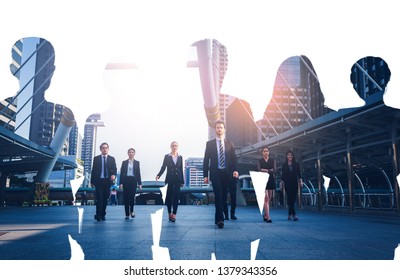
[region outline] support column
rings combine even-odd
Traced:
[[[399,184],[397,180],[397,177],[399,173],[398,165],[397,152],[397,145],[395,140],[396,134],[396,129],[395,125],[393,125],[392,134],[392,159],[393,179],[393,185],[395,196],[396,212],[400,214],[400,199],[399,188]]]
[[[7,178],[8,176],[8,172],[3,171],[1,172],[0,173],[0,207],[3,207],[5,204],[5,193]]]
[[[320,148],[318,151],[317,160],[317,164],[318,182],[318,210],[321,211],[322,211],[322,190],[323,183],[322,172],[322,167],[320,155]]]
[[[351,141],[350,128],[346,127],[347,139],[347,153],[346,157],[347,159],[347,175],[348,181],[349,201],[349,205],[350,211],[354,211],[354,184],[353,165],[353,156],[351,152]]]
[[[299,208],[303,208],[302,197],[302,186],[301,186],[298,184],[297,183],[298,187],[298,204]],[[298,161],[300,165],[300,168],[304,167],[303,166],[302,160],[302,156],[303,155],[299,154],[299,161]],[[293,148],[292,151],[294,151]],[[303,178],[302,178],[303,180],[305,179]]]

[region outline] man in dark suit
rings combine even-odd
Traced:
[[[140,169],[140,162],[134,159],[135,153],[135,149],[131,148],[128,151],[128,159],[122,162],[120,173],[120,188],[123,188],[124,198],[125,215],[125,219],[129,219],[129,217],[133,218],[135,217],[134,208],[135,199],[136,191],[137,187],[142,188],[141,174]]]
[[[234,189],[234,192],[231,192],[231,218],[236,219],[235,213],[236,201],[236,181],[239,175],[237,169],[237,161],[234,146],[229,140],[225,139],[225,124],[221,121],[217,121],[215,125],[216,138],[207,142],[206,147],[203,165],[203,171],[204,183],[208,184],[211,180],[215,198],[215,224],[220,228],[224,228],[224,209],[227,213],[227,206],[226,202],[228,189]],[[210,180],[209,177],[209,172],[210,174]]]
[[[106,213],[107,201],[110,195],[110,187],[113,183],[116,177],[117,171],[116,162],[114,157],[108,155],[109,149],[109,145],[106,143],[102,143],[100,146],[101,155],[95,156],[93,159],[93,163],[91,175],[91,185],[95,187],[96,199],[96,215],[94,216],[97,221],[105,220]]]

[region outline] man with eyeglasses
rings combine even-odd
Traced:
[[[94,217],[97,221],[102,221],[106,220],[106,213],[107,201],[110,195],[110,186],[113,185],[116,177],[117,171],[116,163],[115,158],[109,155],[109,147],[108,143],[101,143],[100,148],[101,154],[93,158],[93,165],[91,175],[91,185],[95,187],[96,201],[96,213]]]

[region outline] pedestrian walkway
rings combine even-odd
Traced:
[[[78,206],[24,207],[9,207],[0,209],[0,260],[70,260],[71,252],[68,235],[78,242],[85,255],[85,260],[153,260],[151,247],[153,243],[151,214],[164,207],[160,246],[168,248],[171,260],[210,260],[213,252],[217,260],[251,260],[250,243],[259,239],[259,244],[255,260],[393,260],[395,250],[400,242],[400,218],[396,216],[328,213],[324,212],[298,211],[299,221],[287,221],[287,209],[271,208],[272,224],[264,223],[257,206],[242,206],[237,209],[238,220],[226,220],[224,229],[218,229],[214,224],[214,205],[180,205],[176,223],[168,221],[165,206],[153,205],[137,205],[135,211],[136,215],[134,219],[125,220],[123,206],[108,206],[106,221],[98,222],[93,219],[95,212],[95,206],[84,206],[83,223],[79,234]]]

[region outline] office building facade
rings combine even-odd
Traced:
[[[15,103],[13,101],[12,103],[12,98],[7,98],[7,99],[0,101],[0,113],[1,111],[0,118],[0,126],[4,127],[9,130],[14,131],[15,127],[15,116],[17,111],[17,107]]]
[[[197,157],[190,157],[185,160],[185,187],[206,187],[209,185],[204,184],[203,169],[203,158]]]
[[[373,57],[369,56],[361,59],[356,62],[351,69],[351,73],[350,77],[353,87],[360,97],[364,99],[371,95],[384,90],[390,79],[391,73],[389,67],[383,59],[379,57]]]
[[[84,173],[88,181],[91,173],[93,157],[95,156],[95,152],[97,148],[97,142],[96,144],[97,136],[97,127],[105,127],[104,123],[101,119],[101,114],[92,114],[87,118],[84,129],[84,135],[82,141],[82,145],[81,160],[83,161]]]
[[[292,128],[332,111],[323,104],[325,100],[320,88],[316,74],[309,60],[303,56],[296,56],[289,58],[283,62],[278,70],[275,82],[273,93],[270,101],[266,108],[262,119],[257,121],[257,125],[260,127],[258,141],[261,141],[277,135]]]
[[[241,99],[230,96],[229,98],[225,98],[231,100],[224,110],[224,119],[223,119],[226,124],[226,137],[233,143],[236,148],[240,148],[257,143],[257,128],[254,122],[254,119],[251,108],[249,103]],[[221,96],[227,96],[222,94],[221,94]]]

